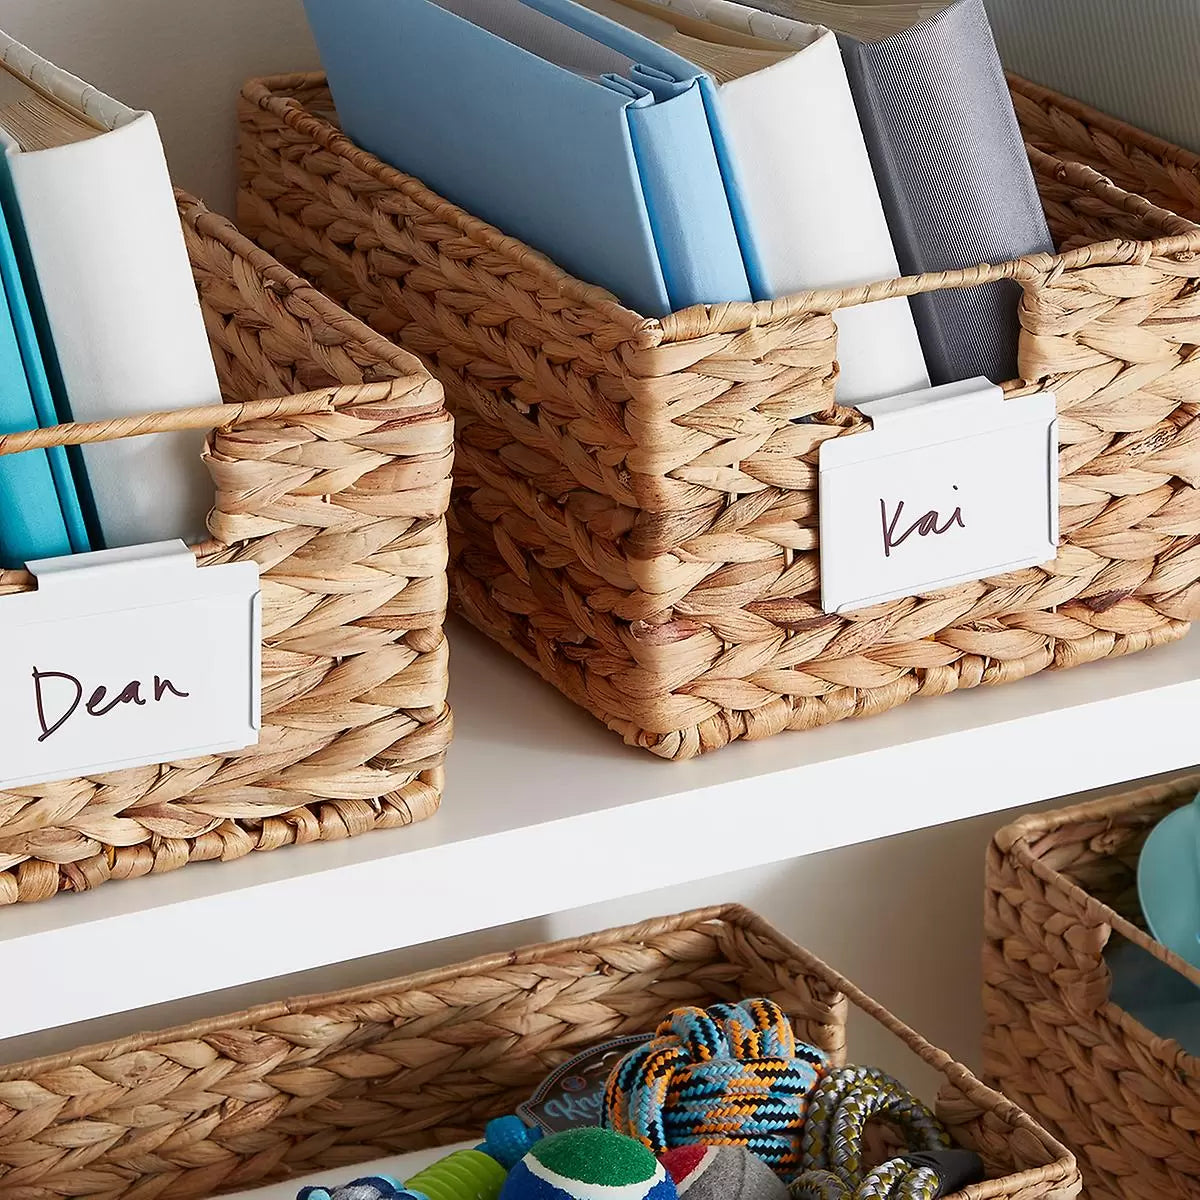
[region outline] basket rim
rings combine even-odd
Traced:
[[[1200,175],[1200,155],[1112,115],[1014,72],[1006,72],[1006,77],[1011,88],[1043,107],[1051,104],[1083,123],[1101,130],[1124,145],[1138,148],[1151,156]]]
[[[14,1064],[0,1065],[0,1082],[8,1082],[30,1072],[57,1069],[102,1055],[109,1057],[132,1052],[169,1041],[181,1041],[207,1036],[231,1027],[266,1021],[335,1005],[365,1002],[401,990],[415,990],[501,968],[535,964],[548,955],[572,952],[621,940],[629,940],[688,929],[713,920],[763,933],[778,941],[781,935],[749,910],[737,904],[723,904],[607,929],[558,941],[528,943],[515,949],[479,955],[465,961],[396,976],[381,981],[323,992],[312,992],[158,1030],[140,1033]],[[832,974],[809,953],[798,948],[801,960]]]
[[[1150,804],[1174,795],[1200,792],[1200,771],[1189,771],[1112,795],[1045,812],[1025,815],[998,830],[991,841],[996,851],[1031,873],[1045,889],[1059,890],[1076,904],[1093,930],[1108,928],[1105,945],[1114,931],[1200,988],[1200,971],[1045,860],[1037,852],[1032,844],[1045,834],[1075,825],[1109,822],[1114,813]],[[1189,1054],[1175,1039],[1160,1038],[1109,998],[1100,1008],[1150,1052],[1161,1058],[1160,1048],[1163,1044],[1177,1046],[1177,1052],[1169,1056],[1191,1075],[1200,1077],[1200,1055]],[[993,868],[988,864],[987,890],[994,891]]]
[[[264,280],[266,287],[284,297],[298,297],[315,311],[324,323],[340,331],[359,344],[373,357],[395,369],[396,381],[417,379],[436,388],[439,395],[443,394],[442,386],[430,373],[418,357],[375,331],[368,324],[339,305],[304,278],[281,263],[239,230],[229,218],[212,210],[198,197],[178,187],[174,192],[181,221],[191,224],[198,233],[224,246],[234,257],[243,261]]]
[[[1189,257],[1200,253],[1200,226],[1128,192],[1085,165],[1055,158],[1032,146],[1028,148],[1032,159],[1083,191],[1090,192],[1164,230],[1163,236],[1143,241],[1114,239],[1059,254],[1034,254],[1004,263],[874,282],[847,288],[816,289],[771,300],[698,305],[658,318],[646,318],[621,305],[610,293],[570,275],[550,259],[437,194],[420,180],[389,165],[357,145],[327,119],[306,109],[288,92],[326,86],[325,72],[314,71],[253,77],[244,84],[240,94],[244,103],[265,111],[390,188],[399,191],[454,226],[463,235],[506,257],[517,267],[535,272],[564,296],[598,308],[641,348],[696,339],[705,335],[730,333],[851,306],[954,288],[966,288],[1008,278],[1029,285],[1053,272],[1092,266],[1144,265],[1153,259]]]
[[[299,297],[325,324],[338,330],[396,373],[390,378],[366,382],[335,385],[306,392],[254,401],[174,408],[91,422],[68,422],[0,434],[0,456],[28,450],[77,445],[184,430],[230,429],[250,421],[329,413],[374,402],[385,404],[390,397],[419,390],[429,392],[429,412],[405,414],[411,419],[451,421],[441,384],[418,359],[345,310],[245,236],[231,221],[209,209],[202,200],[177,187],[174,193],[180,220],[229,250],[235,259],[245,262],[263,281],[266,289],[284,298]]]

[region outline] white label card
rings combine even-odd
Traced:
[[[44,560],[28,564],[39,583],[35,591],[0,597],[0,789],[236,750],[258,742],[261,719],[261,631],[259,574],[254,562],[198,567],[191,551],[179,541]]]
[[[1050,391],[1006,399],[1001,389],[982,379],[952,384],[860,405],[861,411],[873,420],[873,430],[824,442],[819,458],[819,489],[822,608],[827,613],[846,612],[901,597],[921,595],[962,583],[1053,561],[1058,545],[1058,482],[1056,406]]]

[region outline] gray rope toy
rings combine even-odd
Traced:
[[[982,1161],[970,1152],[953,1149],[949,1135],[931,1111],[888,1074],[870,1067],[846,1067],[825,1074],[811,1096],[802,1141],[802,1170],[788,1185],[792,1200],[936,1200],[982,1178]],[[910,1152],[866,1171],[862,1159],[867,1125],[879,1119],[904,1133]]]

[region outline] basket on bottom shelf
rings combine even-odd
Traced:
[[[0,792],[0,906],[209,860],[238,858],[250,852],[408,824],[428,816],[438,808],[451,721],[446,701],[446,514],[453,434],[440,387],[414,359],[341,310],[196,201],[179,197],[184,230],[224,396],[231,404],[283,396],[277,404],[230,410],[229,421],[211,435],[206,456],[216,487],[210,542],[195,551],[200,565],[254,560],[261,570],[263,715],[260,743],[243,751]],[[28,573],[0,571],[0,596],[30,588]],[[190,419],[186,412],[168,414],[162,428]],[[145,433],[156,427],[141,419],[127,424]]]
[[[19,1194],[42,1200],[98,1194],[110,1200],[155,1196],[192,1200],[319,1171],[348,1178],[353,1165],[435,1145],[478,1139],[489,1119],[514,1112],[549,1072],[578,1051],[614,1036],[649,1031],[672,1008],[759,996],[775,1001],[791,1019],[797,1036],[843,1063],[849,1008],[891,1033],[942,1079],[939,1113],[957,1143],[982,1155],[990,1180],[959,1193],[960,1200],[1072,1200],[1080,1188],[1074,1158],[1028,1117],[819,961],[744,908],[730,907],[694,912],[558,943],[540,945],[367,987],[292,1001],[0,1069],[0,1195]]]
[[[1195,267],[1200,229],[1073,163],[1031,147],[1035,173],[1059,255],[748,304],[698,306],[656,321],[640,316],[361,149],[339,132],[323,76],[295,75],[250,82],[242,93],[239,223],[263,244],[385,334],[426,359],[446,387],[458,427],[450,561],[454,602],[467,619],[626,739],[665,758],[686,758],[730,743],[884,711],[919,695],[929,697],[1137,651],[1181,637],[1200,610],[1200,553],[1194,545],[1200,450],[1195,434],[1200,392]],[[836,405],[836,310],[868,301],[1003,281],[1021,296],[1020,369],[1027,380],[1054,387],[1059,412],[1061,548],[1055,563],[836,615],[821,611],[817,466],[821,443],[866,429],[862,413]]]
[[[1175,1041],[1153,1033],[1112,999],[1113,978],[1105,954],[1120,937],[1140,950],[1150,968],[1200,987],[1200,974],[1145,933],[1137,892],[1137,864],[1148,834],[1162,817],[1190,802],[1200,787],[1200,774],[1016,821],[996,835],[988,857],[984,968],[985,1033],[984,1062],[987,1077],[1059,1135],[1078,1153],[1090,1200],[1163,1200],[1200,1194],[1200,1061]]]

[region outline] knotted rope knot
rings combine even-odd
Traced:
[[[789,1183],[792,1200],[934,1200],[943,1193],[943,1180],[937,1169],[898,1157],[869,1170],[865,1162],[867,1125],[874,1121],[883,1121],[903,1134],[909,1152],[949,1150],[951,1143],[948,1133],[931,1111],[888,1074],[869,1067],[848,1067],[827,1072],[814,1089],[802,1138],[802,1171]]]
[[[610,1076],[604,1097],[605,1121],[611,1129],[634,1138],[658,1154],[679,1145],[742,1145],[786,1179],[800,1167],[801,1136],[810,1094],[827,1070],[827,1059],[820,1050],[796,1039],[787,1015],[769,1000],[749,1000],[741,1003],[677,1009],[660,1023],[652,1040],[624,1057]]]

